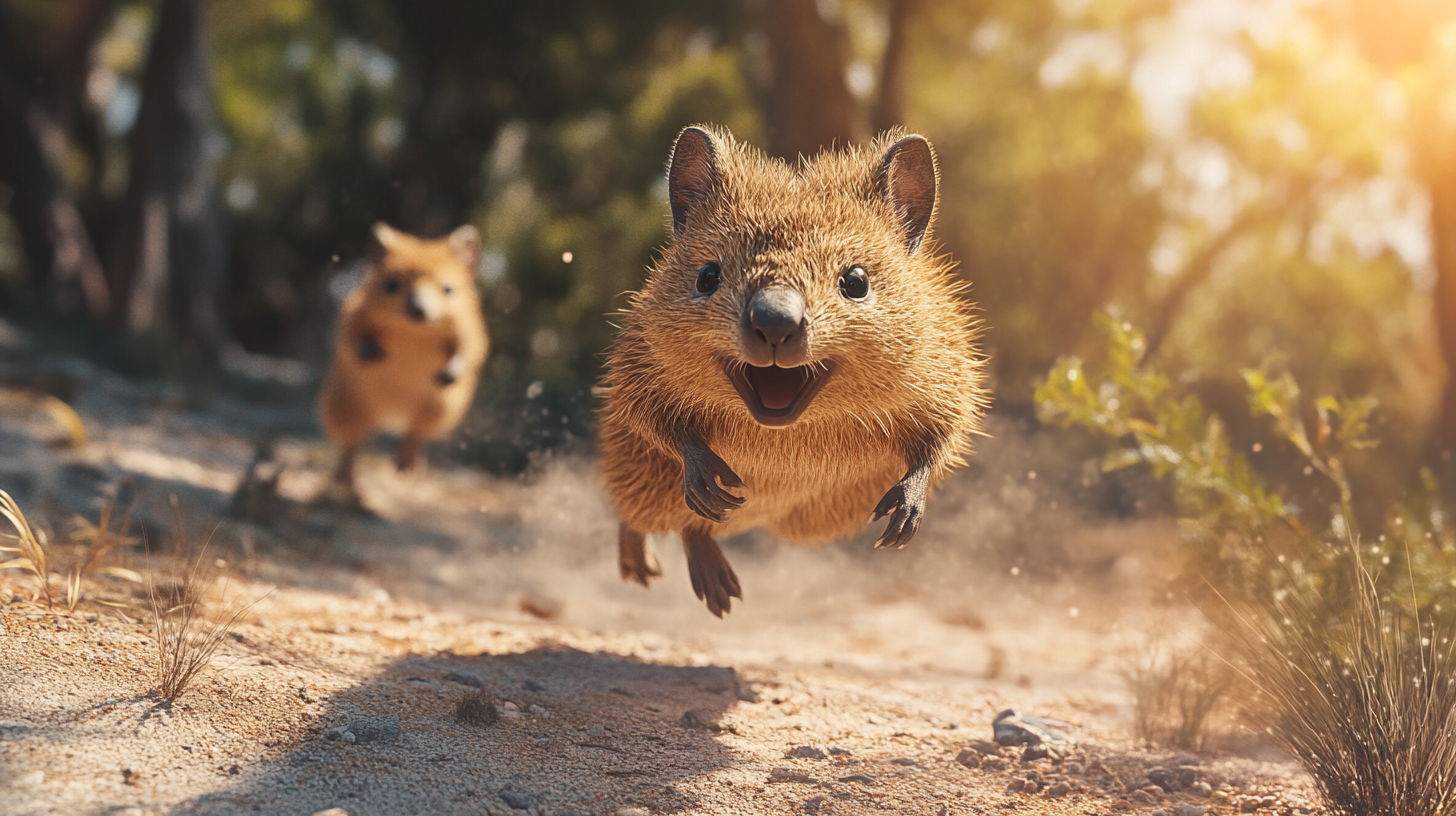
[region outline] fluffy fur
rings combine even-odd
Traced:
[[[474,277],[480,243],[475,229],[466,225],[442,240],[423,240],[378,224],[372,232],[370,268],[364,280],[343,303],[330,372],[319,400],[319,414],[327,434],[343,450],[335,483],[354,493],[354,454],[365,439],[378,430],[404,436],[396,462],[400,470],[412,468],[421,440],[446,436],[459,424],[472,401],[489,345]]]
[[[869,147],[824,154],[791,168],[711,127],[697,127],[680,135],[670,172],[675,234],[626,310],[605,374],[606,398],[599,415],[602,468],[621,520],[621,575],[645,585],[660,572],[642,534],[682,532],[695,591],[719,617],[742,592],[714,539],[762,526],[791,543],[816,543],[853,534],[875,513],[895,513],[888,541],[902,547],[918,526],[924,491],[963,463],[987,401],[976,321],[949,259],[939,254],[927,235],[938,185],[929,144],[919,137],[890,132]],[[796,421],[786,427],[768,427],[757,422],[724,370],[743,363],[740,319],[754,294],[768,285],[796,289],[806,305],[806,361],[834,372]],[[743,482],[741,507],[723,506],[727,521],[718,524],[690,507],[684,496],[700,448],[721,459],[730,472],[708,465],[709,492]],[[850,266],[861,266],[870,278],[870,296],[857,303],[840,295],[839,276]],[[709,297],[694,291],[699,269],[710,261],[721,264],[722,285]],[[900,169],[894,152],[906,143],[919,150],[921,166]]]

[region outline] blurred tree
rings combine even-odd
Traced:
[[[50,95],[49,106],[43,103],[34,70],[22,65],[18,53],[7,44],[15,41],[8,8],[0,4],[0,177],[12,188],[17,227],[30,263],[33,291],[68,306],[79,305],[96,318],[108,309],[108,296],[100,262],[76,204],[64,182],[66,123],[73,114],[77,63],[84,65],[85,49],[74,44],[92,35],[104,11],[102,2],[89,2],[73,11],[62,30],[65,34],[53,60],[52,73],[63,78]]]
[[[129,330],[161,333],[206,356],[221,349],[229,336],[219,316],[220,298],[226,270],[226,234],[215,184],[213,138],[213,98],[207,40],[208,0],[162,0],[144,75],[140,108],[131,140],[128,188],[123,200],[108,263],[112,319]]]
[[[839,0],[769,0],[757,3],[756,13],[767,47],[768,70],[764,73],[762,90],[769,154],[790,160],[813,155],[832,146],[852,144],[857,134],[858,110],[844,78],[848,62],[847,35]]]

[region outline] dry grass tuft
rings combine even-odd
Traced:
[[[475,690],[464,695],[457,705],[454,716],[457,721],[467,724],[486,727],[496,724],[502,718],[496,706],[494,695],[481,690]]]
[[[1381,601],[1374,580],[1356,556],[1354,604],[1347,610],[1332,610],[1310,591],[1290,592],[1241,614],[1243,646],[1250,660],[1250,677],[1273,703],[1270,734],[1291,752],[1314,778],[1331,812],[1348,816],[1450,816],[1456,812],[1456,665],[1451,638],[1417,616],[1400,614]]]
[[[1146,744],[1193,750],[1201,749],[1206,741],[1211,717],[1225,699],[1230,689],[1230,675],[1225,665],[1199,646],[1180,649],[1156,642],[1128,657],[1119,672],[1133,697],[1135,726],[1138,738]]]
[[[0,490],[0,515],[17,533],[13,535],[0,534],[0,539],[17,542],[17,547],[0,547],[0,552],[19,552],[20,557],[0,563],[0,569],[25,569],[36,575],[39,580],[48,606],[52,605],[52,597],[48,574],[44,542],[35,534],[17,503],[7,492]]]
[[[163,699],[174,700],[181,696],[198,676],[208,668],[216,651],[237,626],[242,616],[262,598],[245,603],[238,597],[226,599],[230,581],[225,580],[220,591],[222,601],[216,613],[209,613],[206,589],[218,579],[215,569],[205,567],[206,544],[199,553],[176,579],[159,582],[154,574],[148,576],[147,589],[158,656],[156,667],[156,691]]]

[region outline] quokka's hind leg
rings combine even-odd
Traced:
[[[645,587],[650,586],[650,580],[662,574],[658,559],[648,544],[644,533],[631,529],[624,522],[619,529],[619,567],[622,580],[638,583]]]
[[[715,539],[707,532],[690,526],[681,533],[693,588],[697,597],[705,602],[710,612],[721,618],[724,613],[731,611],[731,598],[742,599],[741,590],[736,574],[724,555]]]

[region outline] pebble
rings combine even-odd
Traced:
[[[822,795],[817,795],[805,801],[804,806],[806,812],[817,813],[825,803],[826,797]]]
[[[477,676],[472,674],[456,671],[452,671],[444,675],[444,680],[476,688],[484,688],[484,682]]]
[[[993,733],[995,742],[1002,746],[1027,745],[1033,745],[1043,743],[1043,735],[1031,728],[1010,708],[999,713],[993,721]]]
[[[1000,746],[995,742],[989,740],[977,739],[968,743],[968,747],[986,756],[997,755]]]
[[[956,758],[957,762],[968,768],[976,768],[980,766],[982,762],[982,755],[978,752],[970,748],[966,748],[959,752]]]
[[[1212,788],[1209,783],[1202,781],[1198,781],[1189,786],[1189,790],[1200,796],[1207,797],[1211,796],[1212,792]]]
[[[798,783],[815,784],[817,780],[798,769],[780,766],[772,769],[767,779],[767,783]]]
[[[532,797],[526,794],[514,791],[506,790],[502,790],[497,795],[500,799],[513,809],[520,810],[528,809],[532,803]]]
[[[523,683],[524,688],[529,691],[536,692],[542,692],[546,691],[546,685],[539,680],[534,678],[526,678]]]
[[[1134,802],[1147,805],[1153,804],[1159,800],[1145,790],[1140,789],[1132,792],[1129,798]]]
[[[692,709],[685,712],[680,719],[680,724],[687,728],[717,732],[722,731],[718,716],[706,710],[700,709]]]
[[[842,783],[871,785],[876,784],[877,781],[875,777],[865,774],[854,774],[838,778],[838,781]]]
[[[1168,761],[1167,765],[1175,767],[1190,766],[1197,766],[1202,764],[1201,758],[1195,755],[1189,754],[1181,754],[1174,757]]]
[[[1059,798],[1066,795],[1070,792],[1070,786],[1064,781],[1059,781],[1048,788],[1046,794],[1048,798]]]
[[[801,745],[792,748],[784,754],[786,758],[800,758],[820,760],[827,758],[827,753],[825,749],[819,746],[813,745]]]
[[[551,715],[549,711],[537,704],[533,704],[529,706],[529,712],[540,719],[550,719]]]
[[[338,737],[349,741],[347,735],[352,735],[355,741],[362,743],[392,741],[402,736],[398,715],[381,716],[357,719],[352,721],[345,727],[337,730],[341,732]]]
[[[597,724],[591,726],[587,731],[588,734],[593,737],[604,737],[606,733],[604,726]]]
[[[853,753],[848,749],[836,746],[832,746],[828,748],[828,753],[832,756],[849,756]]]
[[[1178,773],[1161,766],[1156,766],[1147,770],[1146,775],[1149,781],[1158,786],[1167,792],[1171,792],[1181,787]]]
[[[914,759],[906,757],[900,757],[889,760],[889,763],[894,765],[910,767],[919,767],[919,763]]]

